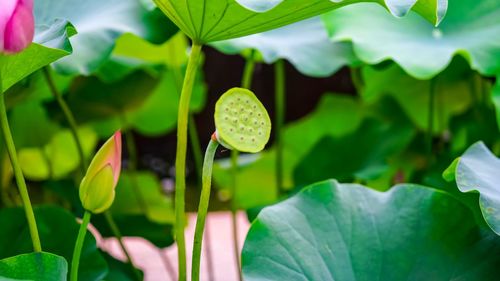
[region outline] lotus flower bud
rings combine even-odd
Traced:
[[[16,53],[20,52],[28,46],[32,42],[34,34],[33,0],[1,0],[0,7],[0,53]]]
[[[85,209],[95,214],[104,212],[112,205],[115,195],[115,188],[118,182],[121,168],[121,155],[122,145],[120,132],[116,132],[100,149],[96,154],[91,163],[84,178],[81,183],[79,193],[82,204]]]

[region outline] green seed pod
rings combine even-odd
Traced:
[[[219,99],[216,104],[214,119],[215,119],[217,141],[226,148],[246,152],[255,153],[263,150],[270,138],[271,126],[271,122],[268,113],[263,105],[251,91],[241,88],[233,88],[222,95]]]

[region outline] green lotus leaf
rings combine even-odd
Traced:
[[[107,262],[109,267],[109,271],[107,275],[104,280],[109,281],[137,281],[137,276],[132,270],[130,264],[117,259],[105,252],[101,252]],[[144,274],[138,269],[142,275]]]
[[[467,111],[471,105],[474,98],[471,90],[471,86],[475,78],[475,74],[471,71],[463,59],[457,59],[446,69],[438,76],[434,78],[434,82],[427,80],[418,80],[405,73],[403,69],[396,64],[392,63],[384,67],[375,67],[369,66],[361,68],[362,78],[364,82],[364,86],[361,92],[362,97],[368,104],[372,104],[387,96],[393,97],[398,103],[416,126],[416,127],[427,132],[429,125],[429,118],[431,91],[433,91],[433,133],[441,133],[450,128],[451,118]]]
[[[173,201],[162,193],[162,187],[160,182],[156,176],[149,172],[123,172],[116,188],[116,196],[113,204],[110,210],[123,236],[132,236],[141,237],[149,241],[158,247],[167,247],[173,243],[172,226],[175,219],[173,205]],[[112,237],[113,234],[102,216],[96,216],[93,223],[104,237]]]
[[[455,179],[459,190],[464,193],[467,192],[476,191],[480,193],[479,205],[484,218],[487,223],[496,234],[500,235],[500,185],[499,187],[500,177],[497,170],[500,168],[500,159],[495,156],[481,141],[472,146],[445,171],[446,179],[451,180]]]
[[[323,23],[319,17],[317,17],[296,23],[277,29],[244,37],[223,41],[215,42],[210,45],[227,54],[240,54],[249,49],[258,50],[265,62],[271,64],[280,59],[285,59],[295,66],[295,68],[305,75],[316,77],[328,77],[345,65],[354,65],[358,63],[358,59],[355,57],[350,43],[344,42],[339,42],[333,43],[329,39]]]
[[[53,20],[36,26],[34,41],[30,46],[20,53],[14,55],[0,56],[0,93],[3,93],[15,84],[41,68],[50,64],[65,56],[69,55],[72,51],[72,47],[69,41],[69,37],[75,34],[74,27],[66,21],[58,19]]]
[[[416,133],[409,123],[402,124],[394,122],[382,122],[379,120],[370,118],[365,120],[357,131],[351,134],[341,137],[324,136],[317,143],[300,161],[294,170],[294,181],[295,185],[302,186],[331,178],[336,178],[342,181],[348,181],[359,180],[366,181],[378,179],[382,175],[391,170],[394,165],[390,160],[403,151],[408,147],[411,141],[415,136]],[[385,191],[390,185],[382,187]]]
[[[427,187],[408,184],[395,186],[390,191],[382,193],[356,184],[341,184],[332,180],[312,185],[290,199],[262,210],[250,228],[242,254],[242,266],[245,280],[386,280],[431,280],[435,281],[456,280],[497,280],[500,273],[500,267],[494,266],[500,262],[500,238],[476,225],[471,210],[450,195]]]
[[[34,209],[43,250],[63,257],[71,264],[72,256],[79,228],[79,224],[74,216],[62,208],[53,206],[41,206]],[[24,211],[22,208],[5,208],[0,211],[0,220],[2,223],[2,230],[0,233],[0,258],[4,258],[25,253],[32,252],[32,246]],[[78,280],[87,281],[96,281],[101,280],[107,274],[108,270],[106,262],[98,250],[94,236],[88,232],[85,238],[82,253]],[[33,280],[45,280],[47,279],[35,279]],[[25,269],[31,268],[26,265]]]
[[[157,43],[163,42],[176,33],[176,28],[157,10],[150,11],[137,0],[110,0],[106,1],[92,0],[83,1],[73,0],[45,0],[35,2],[34,12],[37,25],[46,25],[51,23],[56,19],[63,19],[72,23],[79,33],[70,39],[74,50],[73,54],[52,64],[58,72],[66,74],[89,74],[94,72],[109,58],[115,45],[115,41],[123,34],[132,33]]]
[[[80,158],[77,147],[72,134],[68,129],[64,130],[60,130],[52,136],[50,140],[46,145],[35,147],[28,147],[20,149],[18,153],[19,157],[19,161],[25,177],[31,180],[38,181],[52,179],[61,179],[67,176],[73,171],[79,168]],[[78,130],[78,134],[82,143],[84,153],[88,159],[93,153],[98,141],[96,133],[88,127],[83,127]]]
[[[35,253],[23,254],[7,258],[0,260],[0,279],[5,281],[14,280],[33,280],[56,281],[66,280],[68,269],[68,262],[62,257],[50,253],[42,252],[40,253]]]
[[[364,1],[362,0],[335,1],[325,0],[275,0],[271,1],[265,0],[192,0],[188,1],[168,0],[155,0],[155,2],[164,13],[187,35],[196,42],[205,43],[235,38],[267,31],[309,18],[346,5]],[[393,0],[376,0],[376,2],[388,8],[394,16],[403,16],[412,8],[434,24],[440,23],[446,11],[447,1],[412,0],[399,1]]]
[[[406,18],[396,19],[385,13],[384,9],[372,3],[352,5],[330,13],[323,16],[332,41],[351,41],[356,55],[363,61],[370,64],[376,64],[388,59],[392,59],[411,75],[420,79],[427,79],[434,76],[444,70],[450,63],[454,56],[460,55],[468,60],[472,68],[486,75],[493,76],[500,72],[500,44],[498,38],[500,31],[500,2],[495,0],[462,0],[450,2],[446,17],[438,27],[428,23],[412,11]]]
[[[120,180],[117,186],[117,194],[114,202],[110,210],[113,214],[124,215],[137,215],[141,214],[146,216],[150,221],[161,224],[171,224],[175,220],[172,200],[162,193],[162,187],[159,180],[153,173],[145,172],[131,173],[133,172],[125,172],[120,175]]]

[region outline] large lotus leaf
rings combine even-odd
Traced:
[[[162,193],[162,187],[159,180],[154,174],[147,172],[134,173],[128,172],[121,174],[117,189],[119,191],[111,208],[112,214],[125,215],[137,215],[141,214],[146,216],[150,221],[161,224],[167,224],[175,222],[173,204],[172,200]]]
[[[137,278],[135,274],[129,264],[122,261],[116,259],[112,256],[105,252],[101,252],[108,264],[109,268],[109,272],[104,280],[109,281],[137,281]]]
[[[325,137],[318,142],[308,153],[295,168],[294,175],[294,181],[296,185],[305,185],[327,179],[331,178],[335,178],[341,181],[364,180],[364,181],[376,179],[386,172],[390,169],[389,160],[407,147],[415,135],[414,129],[406,124],[402,125],[397,123],[384,123],[374,119],[367,119],[357,131],[351,134],[339,138]]]
[[[289,189],[294,188],[293,173],[294,169],[315,145],[323,138],[329,136],[334,138],[344,136],[353,132],[361,126],[364,115],[364,108],[354,98],[346,96],[328,94],[323,97],[315,111],[303,119],[287,125],[284,131],[284,145],[283,149],[284,159],[284,186]],[[274,202],[276,198],[275,173],[275,150],[271,149],[253,157],[241,158],[237,181],[237,192],[235,198],[238,206],[245,209]],[[216,161],[214,168],[214,181],[219,188],[231,190],[232,182],[231,166],[228,160]]]
[[[6,91],[6,106],[8,110],[10,110],[21,104],[38,101],[43,103],[54,100],[53,92],[51,92],[46,79],[41,70],[30,75],[13,86]],[[57,88],[63,93],[66,91],[74,77],[62,75],[55,72],[51,72],[51,77]]]
[[[71,265],[72,255],[78,232],[80,226],[73,215],[61,208],[52,206],[35,207],[35,215],[42,245],[43,250],[64,257]],[[3,258],[30,252],[32,251],[32,246],[24,211],[22,208],[10,208],[0,210],[0,220],[2,223],[2,230],[0,233],[0,258]],[[84,243],[81,258],[79,274],[79,280],[86,281],[94,281],[101,280],[108,272],[106,262],[97,249],[95,238],[92,234],[87,233]],[[37,280],[46,280],[44,279],[34,279]]]
[[[63,57],[68,55],[73,51],[68,38],[75,33],[74,29],[68,22],[61,20],[55,20],[42,25],[37,25],[35,32],[34,43],[20,53],[14,55],[0,56],[0,93],[4,92],[18,82],[39,69]]]
[[[56,281],[67,280],[68,264],[64,258],[50,253],[43,252],[41,253],[33,253],[18,255],[0,260],[0,279],[5,281],[14,280],[33,280]]]
[[[273,29],[305,19],[319,15],[326,12],[346,5],[364,1],[358,0],[331,1],[327,0],[272,0],[192,0],[188,1],[168,0],[155,0],[155,2],[166,15],[188,36],[199,43],[205,43],[234,38],[258,33]],[[431,22],[437,24],[442,18],[446,11],[447,1],[410,0],[401,1],[391,0],[376,0],[376,2],[386,6],[394,15],[399,16],[406,14],[412,8],[421,14]]]
[[[80,124],[91,121],[122,115],[127,111],[139,108],[142,104],[152,93],[160,81],[157,77],[142,70],[136,70],[121,80],[111,83],[107,83],[94,76],[88,77],[79,77],[75,79],[69,89],[65,98],[77,121]],[[52,102],[49,106],[49,111],[53,114],[55,118],[63,119],[62,113],[56,102]]]
[[[396,64],[390,64],[385,67],[372,67],[368,66],[363,68],[362,73],[364,84],[361,94],[364,100],[369,103],[376,102],[385,96],[391,96],[398,102],[405,112],[417,127],[422,130],[427,131],[429,126],[430,95],[433,82],[426,80],[418,80],[408,75]],[[471,104],[472,100],[471,86],[474,76],[463,60],[457,60],[440,75],[434,78],[433,127],[433,133],[439,133],[449,128],[450,124],[451,118],[465,112]]]
[[[40,147],[23,148],[18,151],[19,161],[25,177],[28,179],[38,181],[50,179],[60,179],[66,177],[70,173],[78,168],[80,164],[80,156],[73,136],[69,129],[58,131],[51,139],[49,143]],[[81,141],[84,154],[88,159],[92,154],[97,144],[98,139],[96,133],[91,129],[87,127],[82,127],[77,132]],[[31,132],[25,132],[29,134]]]
[[[177,121],[178,104],[180,97],[180,89],[182,82],[179,82],[179,77],[182,78],[183,68],[176,70],[172,68],[164,72],[162,79],[158,86],[151,95],[138,110],[130,111],[127,115],[127,120],[133,128],[142,134],[152,136],[163,134],[175,128]],[[190,112],[194,113],[199,112],[204,108],[206,100],[206,86],[204,83],[204,75],[200,72],[196,77],[190,104]]]
[[[131,128],[136,130],[142,134],[150,136],[155,136],[163,134],[175,128],[177,120],[178,103],[180,94],[180,86],[183,82],[178,80],[182,78],[183,68],[177,68],[172,67],[163,71],[154,88],[150,90],[146,93],[138,91],[131,91],[131,87],[123,87],[123,91],[113,91],[118,95],[126,93],[129,100],[140,99],[140,103],[132,103],[120,114],[115,110],[111,111],[106,115],[102,115],[99,117],[112,117],[93,123],[99,134],[105,136],[111,134],[119,128]],[[190,103],[191,112],[199,112],[204,108],[206,97],[206,87],[203,81],[203,75],[200,71],[196,78],[192,96]],[[101,105],[117,103],[115,100],[105,101]],[[126,79],[124,84],[133,84],[134,80]],[[117,82],[109,85],[119,85],[124,83]],[[93,107],[87,107],[91,113],[94,110]],[[99,115],[92,113],[94,117]]]
[[[277,29],[266,32],[229,40],[212,43],[212,46],[227,54],[237,54],[249,49],[254,49],[259,51],[265,62],[270,64],[280,59],[285,59],[289,61],[303,74],[315,77],[327,77],[334,73],[340,68],[346,65],[352,65],[357,63],[358,59],[355,57],[350,43],[344,42],[333,43],[329,39],[323,23],[319,17],[317,17],[296,23]]]
[[[150,11],[137,0],[109,0],[105,1],[95,0],[80,1],[76,0],[46,0],[42,1],[36,1],[34,10],[36,23],[42,25],[50,24],[56,19],[65,19],[72,23],[79,33],[70,39],[74,49],[74,54],[58,61],[54,65],[55,69],[66,74],[89,74],[93,72],[107,60],[113,49],[117,38],[125,33],[133,33],[154,42],[163,42],[176,32],[176,27],[157,10]]]
[[[116,43],[116,46],[113,52],[113,57],[120,57],[131,58],[154,64],[163,64],[171,68],[180,68],[186,65],[188,58],[188,46],[187,37],[181,32],[178,33],[166,42],[160,45],[153,44],[139,37],[132,34],[126,34],[119,38]]]
[[[500,239],[492,233],[477,226],[470,209],[446,193],[426,187],[407,184],[393,187],[390,191],[383,193],[355,184],[340,184],[335,181],[325,181],[308,187],[294,197],[276,205],[264,209],[253,223],[246,239],[242,255],[242,263],[245,280],[353,280],[431,280],[435,281],[456,280],[497,280],[500,273]]]
[[[487,223],[494,232],[500,235],[500,177],[497,170],[500,169],[500,159],[495,156],[482,142],[478,142],[470,147],[465,153],[448,168],[446,173],[455,178],[458,187],[461,192],[477,191],[480,195],[479,201],[479,205],[484,218]]]
[[[172,200],[162,193],[162,187],[158,179],[154,174],[147,172],[138,172],[136,173],[126,172],[121,174],[119,182],[117,186],[117,193],[113,204],[110,210],[121,231],[123,236],[137,236],[142,237],[159,247],[165,247],[173,244],[172,229],[172,225],[175,219],[173,204]],[[113,235],[101,217],[96,217],[93,222],[103,236],[108,237]]]
[[[47,112],[39,101],[33,100],[16,106],[11,110],[11,114],[9,119],[14,140],[17,148],[32,147],[41,147],[49,143],[52,138],[60,129],[60,125],[52,121],[49,117]]]
[[[413,12],[403,19],[396,19],[387,15],[383,9],[374,4],[367,4],[353,5],[328,14],[324,17],[331,37],[333,41],[352,41],[355,53],[363,61],[370,64],[375,64],[390,58],[399,64],[411,75],[418,78],[425,79],[432,77],[445,69],[455,55],[460,54],[469,60],[472,68],[486,75],[495,75],[500,72],[500,42],[497,37],[500,32],[500,2],[496,0],[462,0],[450,2],[446,17],[437,29]]]

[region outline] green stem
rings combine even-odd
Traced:
[[[177,135],[177,143],[175,169],[176,169],[175,209],[176,218],[175,227],[178,252],[178,265],[179,281],[186,281],[186,255],[184,231],[186,218],[185,217],[185,193],[186,185],[185,181],[186,171],[187,133],[188,127],[189,107],[196,74],[201,55],[202,45],[194,41],[188,63],[180,98],[178,114]]]
[[[78,273],[79,263],[84,242],[87,231],[87,228],[90,221],[91,215],[90,211],[85,211],[79,231],[75,245],[75,247],[73,253],[72,262],[71,266],[70,281],[77,281],[78,279]]]
[[[241,86],[242,84],[242,88],[250,89],[252,85],[253,77],[255,66],[255,61],[254,56],[256,51],[252,49],[250,56],[246,61],[245,67],[243,72]]]
[[[188,128],[189,138],[191,142],[192,151],[195,162],[196,173],[198,178],[199,183],[201,183],[202,167],[202,161],[203,161],[200,141],[194,117],[190,113],[189,118],[189,124]]]
[[[427,144],[426,142],[427,148],[427,158],[430,162],[432,157],[433,144],[434,122],[435,101],[436,83],[436,78],[434,78],[430,80],[429,91],[428,119]]]
[[[238,276],[238,280],[241,281],[243,280],[240,257],[239,248],[239,241],[238,236],[239,230],[238,232],[237,215],[237,210],[233,209],[231,212],[232,228],[233,244],[233,248],[237,270]]]
[[[285,116],[285,82],[285,64],[283,60],[278,60],[275,65],[275,102],[276,110],[275,123],[276,133],[275,137],[276,147],[276,178],[277,194],[279,195],[284,192],[283,181],[283,128]]]
[[[189,113],[189,119],[188,132],[192,150],[193,156],[195,163],[195,167],[197,179],[200,186],[202,182],[202,165],[203,157],[198,132],[193,114]],[[205,252],[207,263],[207,270],[209,278],[208,280],[214,280],[214,270],[212,250],[211,243],[210,233],[208,230],[204,238],[206,242]],[[180,95],[181,94],[183,79],[182,74],[179,68],[174,67],[172,70],[174,75],[175,85]],[[166,271],[170,272],[169,267]],[[210,225],[207,224],[207,230]],[[174,51],[170,51],[175,55]],[[165,258],[167,258],[165,254]],[[164,263],[166,266],[168,265]]]
[[[88,164],[84,153],[82,143],[79,136],[77,132],[78,125],[71,110],[68,105],[59,92],[50,73],[50,71],[46,66],[43,71],[47,84],[52,94],[56,100],[58,104],[62,110],[67,121],[74,140],[76,144],[80,160],[81,165],[80,166],[82,175],[85,175],[87,168]],[[128,251],[125,246],[122,240],[121,234],[109,211],[106,211],[104,214],[107,222],[113,234],[118,240],[123,252],[125,253],[128,259],[128,262],[134,272],[135,272],[136,276],[139,276],[138,280],[141,280],[140,274],[138,272],[135,266],[129,256]]]
[[[117,239],[119,243],[121,248],[125,255],[134,274],[134,276],[138,281],[142,280],[142,276],[138,270],[134,265],[131,256],[123,242],[123,238],[119,229],[109,211],[105,212],[104,211],[104,216],[114,235]]]
[[[5,94],[1,94],[4,95],[0,99],[0,124],[4,140],[11,162],[15,177],[23,204],[28,224],[34,252],[42,252],[41,244],[36,223],[35,217],[31,203],[25,179],[17,157],[17,153],[8,122],[8,120],[5,103]]]
[[[199,281],[202,241],[206,217],[208,210],[209,203],[211,190],[211,181],[214,158],[217,148],[219,144],[216,140],[211,139],[208,145],[205,155],[203,167],[202,188],[198,210],[198,214],[197,219],[194,237],[192,261],[192,281]]]
[[[233,252],[237,269],[238,275],[238,280],[242,281],[242,276],[240,260],[238,235],[237,214],[237,210],[238,210],[236,202],[237,191],[238,181],[238,165],[239,151],[235,150],[231,150],[231,169],[232,179],[231,202],[231,215],[233,246]]]
[[[364,88],[363,76],[362,75],[361,67],[353,67],[351,68],[350,69],[351,79],[353,83],[357,93],[360,95],[362,92]]]
[[[237,213],[238,208],[235,201],[237,189],[238,181],[237,179],[238,175],[238,165],[239,151],[235,150],[231,150],[231,173],[232,177],[231,204],[231,212],[233,247],[233,251],[238,274],[238,280],[242,280],[241,266],[240,261],[239,247],[238,236]],[[251,89],[254,74],[255,64],[254,56],[255,54],[255,50],[252,50],[250,56],[246,61],[245,67],[243,72],[241,86],[242,84],[242,88]]]
[[[56,100],[58,104],[62,110],[65,117],[69,125],[70,130],[77,147],[78,152],[80,159],[80,164],[83,174],[85,174],[87,167],[87,163],[83,149],[77,130],[78,127],[76,121],[72,112],[60,93],[59,92],[50,73],[50,71],[47,67],[43,68],[43,73],[48,86],[52,94]]]

